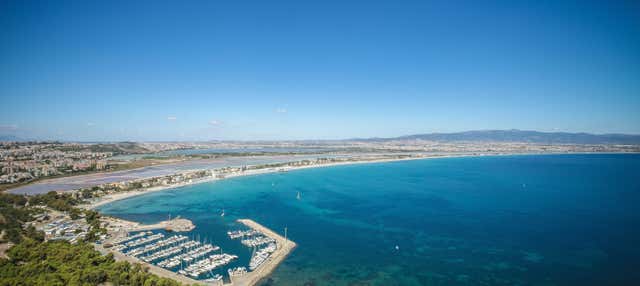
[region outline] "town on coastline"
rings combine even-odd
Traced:
[[[311,154],[324,155],[345,155],[403,153],[454,154],[540,153],[589,152],[640,152],[638,144],[575,144],[567,143],[561,144],[526,142],[443,142],[412,139],[404,140],[371,141],[365,140],[317,142],[313,141],[293,142],[284,141],[268,142],[191,142],[141,143],[130,142],[112,143],[67,143],[51,141],[17,142],[0,142],[0,190],[8,189],[45,178],[69,176],[89,173],[125,170],[177,162],[219,158],[250,156]]]

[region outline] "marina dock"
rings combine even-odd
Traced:
[[[202,281],[198,281],[171,271],[143,261],[134,257],[123,254],[117,251],[109,250],[105,249],[102,245],[94,244],[96,249],[103,254],[111,253],[117,261],[127,261],[133,264],[140,264],[147,268],[150,273],[157,275],[161,277],[169,278],[188,285],[206,285],[207,283],[203,283]],[[210,285],[221,285],[219,284],[214,284],[208,283]]]
[[[233,286],[252,286],[257,284],[262,279],[270,274],[289,254],[296,246],[296,243],[261,225],[250,219],[240,219],[237,221],[252,229],[262,233],[271,238],[275,239],[277,248],[266,261],[255,270],[240,276],[232,276],[231,281]]]

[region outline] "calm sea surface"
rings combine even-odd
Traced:
[[[280,233],[287,227],[288,236],[300,245],[264,284],[269,285],[634,285],[640,278],[640,155],[604,155],[585,155],[504,156],[436,159],[320,168],[236,178],[153,193],[110,204],[101,208],[102,212],[127,219],[150,223],[178,215],[193,220],[198,227],[189,235],[221,245],[224,251],[240,255],[240,259],[231,266],[247,264],[252,251],[226,238],[226,231],[240,227],[233,221],[238,218],[250,218]],[[220,216],[222,208],[227,215]]]

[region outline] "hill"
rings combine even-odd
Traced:
[[[628,144],[635,145],[640,144],[640,135],[618,134],[596,134],[584,133],[550,132],[529,131],[513,129],[511,130],[486,130],[470,131],[450,133],[437,133],[419,134],[403,136],[392,138],[380,138],[356,139],[355,141],[379,142],[389,141],[418,140],[446,142],[459,142],[463,141],[470,142],[517,142],[547,144]]]

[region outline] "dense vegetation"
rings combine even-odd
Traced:
[[[84,240],[91,243],[96,240],[101,233],[106,233],[106,229],[102,228],[99,221],[100,216],[98,212],[91,210],[84,211],[76,207],[81,201],[68,194],[59,194],[55,192],[50,192],[46,194],[26,197],[25,196],[1,193],[0,196],[0,232],[4,232],[3,240],[15,243],[20,243],[24,237],[30,238],[37,241],[42,241],[43,237],[42,233],[35,230],[32,226],[24,227],[24,223],[32,220],[32,215],[43,210],[39,209],[27,208],[27,203],[30,205],[43,205],[52,209],[68,213],[72,219],[77,219],[83,216],[90,227],[89,231]]]
[[[23,227],[23,223],[32,220],[32,214],[37,211],[25,207],[29,201],[25,196],[0,193],[0,233],[3,234],[0,242],[7,241],[18,243],[22,241],[23,237],[27,237],[37,241],[44,241],[44,235],[40,232],[36,231],[33,226]]]
[[[134,142],[103,143],[85,144],[64,144],[57,142],[50,142],[53,144],[58,144],[52,147],[58,151],[71,152],[110,152],[114,155],[127,154],[146,153],[150,151]]]
[[[7,251],[8,260],[0,258],[0,286],[9,285],[103,285],[107,282],[114,285],[165,286],[181,285],[177,282],[148,273],[146,269],[137,264],[132,265],[127,262],[116,262],[111,254],[105,256],[96,251],[89,242],[95,240],[100,232],[106,231],[100,227],[99,213],[92,211],[83,211],[75,207],[80,201],[67,194],[59,194],[53,192],[42,195],[25,197],[25,196],[0,193],[0,231],[3,235],[0,243],[10,242],[16,244]],[[53,209],[67,212],[73,216],[83,216],[90,226],[90,230],[84,241],[74,245],[66,241],[54,241],[44,242],[44,234],[31,226],[25,227],[25,223],[33,220],[33,215],[43,210],[29,206],[45,205]]]
[[[0,285],[97,285],[109,282],[115,285],[147,286],[152,285],[162,286],[181,285],[177,282],[151,274],[139,265],[132,265],[127,262],[116,262],[111,254],[105,256],[94,250],[92,245],[86,243],[72,244],[65,241],[38,242],[30,239],[26,239],[12,247],[8,252],[9,259],[0,259]]]

